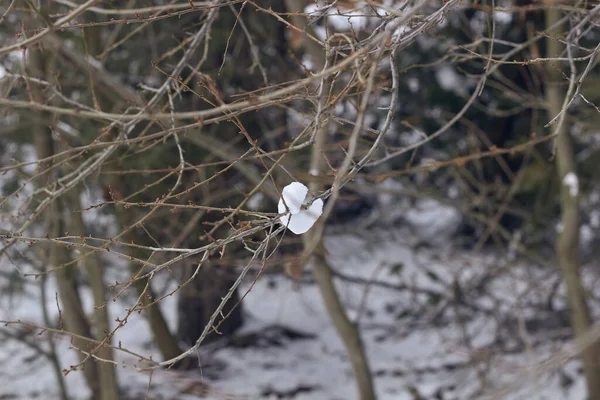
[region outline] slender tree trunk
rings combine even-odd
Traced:
[[[334,285],[332,270],[326,258],[322,237],[310,259],[313,270],[313,275],[318,286],[328,314],[342,341],[350,358],[359,394],[360,400],[372,400],[376,398],[372,377],[367,359],[357,325],[350,320]],[[312,150],[310,170],[311,174],[317,177],[324,174],[327,166],[324,153],[329,133],[327,124],[322,124],[318,129]],[[320,69],[324,68],[327,56],[325,50],[310,40],[304,40],[305,49],[309,54],[316,66]],[[331,80],[327,79],[321,91],[320,108],[324,110],[329,98],[329,94],[332,84]],[[293,13],[302,12],[306,4],[304,1],[286,0],[287,11]],[[311,33],[312,29],[304,17],[296,15],[291,18],[294,25]],[[323,190],[322,185],[316,180],[309,184],[310,192],[317,193]],[[303,243],[305,248],[312,248],[312,241],[309,235],[303,235]]]
[[[68,332],[87,338],[92,338],[91,328],[85,314],[79,294],[76,279],[76,268],[72,263],[72,259],[68,249],[63,245],[52,245],[51,265],[56,268],[56,279],[62,305],[62,323]],[[88,358],[83,365],[83,371],[94,400],[102,400],[100,382],[96,363],[92,358]],[[62,222],[61,211],[58,205],[59,201],[54,201],[54,207],[50,206],[49,223],[49,237],[56,237],[64,234],[66,230]],[[72,338],[73,346],[86,352],[94,351],[94,346],[84,339]],[[86,359],[87,355],[78,352],[80,360]]]
[[[356,381],[360,400],[372,400],[376,397],[369,365],[360,336],[358,326],[350,320],[334,285],[332,270],[325,256],[326,252],[321,238],[310,259],[312,266],[313,275],[318,286],[327,311],[332,322],[342,340],[350,359]],[[326,137],[327,129],[322,129],[318,134],[316,143],[312,153],[311,172],[319,171],[319,176],[323,168],[323,158],[321,137]],[[312,246],[311,237],[303,234],[303,241],[305,248]],[[313,193],[320,191],[319,183],[313,182],[309,187]]]
[[[106,340],[106,345],[101,346],[96,352],[96,355],[104,360],[113,361],[114,357],[112,348],[110,347],[111,341],[107,336],[110,332],[108,305],[106,303],[106,293],[103,270],[97,254],[92,254],[79,261],[79,266],[87,271],[90,286],[92,290],[95,308],[93,325],[96,339],[100,341]],[[114,363],[98,361],[99,384],[101,388],[101,400],[113,400],[119,398],[119,390]],[[74,189],[65,195],[71,217],[71,222],[69,231],[74,235],[81,236],[87,236],[81,213],[77,211],[81,209],[79,194],[78,189]]]
[[[580,221],[578,184],[573,149],[566,122],[562,121],[558,128],[556,142],[556,159],[558,176],[561,183],[560,190],[562,213],[561,219],[562,229],[558,236],[556,243],[556,251],[559,265],[564,276],[571,315],[571,323],[576,337],[585,333],[591,327],[591,318],[586,299],[585,291],[580,278],[580,246],[579,237]],[[558,63],[551,63],[546,70],[546,101],[551,119],[560,113],[563,106],[566,91],[566,84]],[[600,354],[598,345],[594,344],[582,352],[582,358],[589,399],[600,399]],[[564,57],[565,46],[559,41],[564,35],[565,31],[563,26],[548,31],[547,46],[547,57]],[[549,28],[561,19],[560,11],[549,4],[545,11],[546,27]]]
[[[213,266],[209,262],[205,262],[198,274],[192,281],[188,282],[179,290],[178,311],[178,338],[189,345],[194,345],[202,333],[211,316],[235,281],[236,277],[235,272],[224,267]],[[240,299],[239,292],[236,290],[231,298],[226,304],[222,314],[230,316],[221,322],[217,330],[219,334],[212,333],[208,335],[203,343],[208,343],[217,339],[231,336],[243,323],[243,315],[241,305],[233,309]],[[181,284],[188,281],[194,274],[196,267],[195,263],[184,267],[185,271]]]
[[[313,270],[313,275],[318,286],[326,308],[330,318],[338,333],[345,347],[350,359],[356,381],[360,400],[372,400],[376,398],[372,377],[358,327],[355,323],[351,321],[347,315],[344,307],[334,285],[332,271],[324,255],[325,253],[321,242],[311,258]],[[310,241],[303,237],[305,245]]]
[[[76,273],[72,265],[64,267],[64,265],[71,263],[72,259],[68,249],[64,246],[56,245],[50,245],[50,256],[47,262],[54,267],[59,267],[56,271],[57,284],[63,308],[61,321],[68,332],[88,338],[92,337],[89,323],[85,315],[77,288]],[[51,115],[47,113],[40,113],[34,139],[38,160],[54,155],[54,146],[51,129],[47,126],[51,120]],[[56,237],[62,235],[68,230],[64,225],[62,199],[56,199],[45,212],[46,225],[49,237]],[[30,75],[44,80],[48,74],[48,66],[53,54],[42,54],[42,50],[29,50],[27,62],[27,68]],[[88,359],[83,366],[84,374],[86,381],[94,399],[100,399],[100,388],[96,365],[92,359]],[[40,176],[38,182],[39,186],[44,186],[52,182],[57,176],[57,171],[49,171]],[[37,85],[30,84],[32,101],[44,102],[46,101],[43,91],[39,89]],[[89,342],[81,339],[73,339],[74,346],[85,351],[90,351]],[[44,162],[39,165],[40,172],[45,171],[52,166],[52,162]],[[86,355],[79,353],[80,360],[86,359]]]
[[[299,29],[297,30],[290,30],[290,43],[292,47],[303,46],[306,52],[315,66],[315,67],[320,68],[325,64],[326,55],[322,47],[317,43],[312,40],[306,38],[306,34],[317,37],[313,29],[304,16],[300,15],[308,5],[315,2],[308,0],[285,0],[285,4],[288,12],[292,13],[290,17],[291,23]]]
[[[155,296],[151,288],[145,292],[148,281],[144,279],[142,280],[137,280],[134,285],[138,295],[146,294],[142,298],[143,307],[155,341],[163,359],[171,359],[177,357],[183,352],[179,346],[177,338],[171,332],[158,303],[154,303]],[[136,275],[138,271],[133,263],[131,266],[132,277]]]
[[[177,338],[171,333],[163,314],[158,304],[154,302],[155,296],[151,287],[151,283],[146,279],[136,279],[133,285],[139,297],[141,296],[141,305],[144,309],[146,317],[158,348],[163,359],[171,359],[177,357],[183,352],[180,347]],[[128,211],[117,205],[115,208],[116,219],[121,222],[123,228],[127,228],[135,222]],[[134,262],[130,262],[130,270],[132,279],[138,276],[140,272],[139,268]],[[129,243],[135,243],[131,230],[122,237],[123,241]],[[134,249],[128,250],[134,252]]]
[[[163,359],[173,358],[182,353],[176,338],[170,331],[158,304],[152,304],[155,297],[149,282],[145,279],[136,281],[133,285],[138,296],[142,296],[142,306],[159,350]],[[144,100],[133,92],[129,93],[126,88],[115,90],[118,99],[113,98],[114,94],[111,86],[97,76],[91,76],[90,84],[96,94],[94,101],[104,110],[112,111],[116,104],[124,100],[128,100],[134,104],[145,105]],[[86,27],[84,33],[87,55],[96,56],[103,51],[103,43],[100,36],[101,31],[96,27]],[[61,55],[83,70],[86,70],[86,59],[76,52],[65,50],[63,47]],[[118,220],[126,227],[134,222],[127,212],[117,206],[114,210]],[[97,266],[97,260],[90,260],[91,264],[89,266],[90,280],[102,281],[101,271]],[[97,334],[103,337],[108,330],[108,316],[106,315],[106,326],[97,328]],[[105,378],[109,384],[117,387],[116,377],[111,376],[107,370]],[[105,299],[105,291],[100,292],[101,287],[97,287],[94,296],[98,299]],[[134,263],[130,263],[130,270],[133,278],[140,272]],[[129,231],[122,239],[128,242],[135,242]],[[105,317],[101,312],[96,317],[104,321]],[[53,42],[53,46],[57,45]]]
[[[66,386],[65,381],[60,364],[53,333],[49,333],[48,336],[49,353],[50,355],[52,368],[55,374],[59,389],[60,397],[61,400],[69,400],[68,392]],[[41,298],[40,305],[42,312],[45,326],[52,326],[52,322],[48,310],[46,302],[47,298],[47,286],[46,288],[48,277],[45,265],[40,280],[40,292]]]

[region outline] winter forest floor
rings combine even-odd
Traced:
[[[484,251],[474,254],[450,244],[457,216],[452,210],[424,202],[421,207],[402,211],[403,219],[387,218],[388,223],[358,228],[357,232],[330,233],[326,241],[329,258],[338,277],[337,286],[351,317],[359,323],[379,399],[388,400],[493,398],[506,399],[584,399],[584,386],[578,362],[570,362],[543,374],[537,373],[543,361],[562,347],[570,335],[558,273],[545,267],[522,264],[505,255]],[[260,278],[244,300],[245,326],[230,346],[210,345],[200,351],[201,369],[192,371],[156,371],[150,376],[128,367],[117,369],[124,399],[356,399],[356,393],[350,365],[343,347],[326,314],[318,291],[307,271],[299,284],[282,275],[268,274]],[[0,330],[0,399],[58,399],[58,391],[51,365],[39,349],[47,350],[46,338],[16,325]],[[28,281],[22,293],[0,295],[0,319],[20,321],[43,325],[38,283]],[[116,338],[124,348],[158,357],[142,315],[132,315],[126,326],[119,331]],[[88,395],[81,372],[71,372],[65,378],[71,399],[84,399]],[[62,369],[76,363],[75,352],[69,349],[69,339],[56,337]],[[161,303],[172,327],[176,324],[176,299],[173,295]],[[52,316],[57,316],[54,282],[49,279],[46,304]],[[113,318],[124,315],[128,297],[110,305]],[[134,358],[118,353],[118,361],[133,364]],[[592,288],[597,277],[590,275],[584,281]],[[250,278],[241,293],[250,288]],[[84,293],[86,300],[91,301],[91,294]]]

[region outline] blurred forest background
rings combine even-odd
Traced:
[[[600,327],[594,324],[600,311],[600,69],[600,4],[586,0],[119,0],[2,0],[0,12],[0,399],[431,399],[600,399]],[[307,233],[297,236],[280,223],[277,207],[284,186],[297,181],[309,187],[308,206],[317,198],[325,202],[323,215]]]

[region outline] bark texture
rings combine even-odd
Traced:
[[[101,359],[110,361],[114,360],[113,349],[110,347],[111,339],[108,335],[111,331],[109,322],[110,318],[106,301],[106,288],[104,279],[103,266],[98,254],[91,254],[79,260],[78,264],[82,271],[86,271],[94,300],[94,307],[93,321],[92,325],[95,339],[102,343],[95,353]],[[111,400],[119,398],[119,388],[114,364],[110,362],[101,362],[97,362],[99,384],[101,391],[101,400]],[[81,212],[77,211],[82,209],[79,195],[79,191],[74,189],[66,195],[66,199],[71,220],[69,232],[79,236],[87,236]]]
[[[52,268],[56,268],[56,278],[58,290],[63,308],[62,313],[61,327],[74,335],[87,338],[92,338],[90,325],[85,314],[78,291],[77,270],[73,265],[70,251],[64,246],[54,244],[50,245],[48,263]],[[50,126],[52,115],[41,111],[37,116],[34,141],[38,159],[44,159],[52,156],[56,152]],[[43,214],[49,238],[63,235],[68,230],[64,217],[64,204],[61,199],[56,199]],[[49,69],[52,64],[53,54],[41,48],[30,51],[27,61],[27,71],[29,75],[36,78],[45,79],[50,75]],[[98,375],[98,369],[95,361],[90,358],[83,365],[84,376],[94,400],[103,400]],[[43,162],[39,164],[39,172],[47,171],[40,175],[37,183],[40,188],[52,184],[58,176],[58,171],[48,169],[52,167],[52,162]],[[30,84],[32,101],[46,103],[45,93],[36,84]],[[72,343],[75,348],[88,352],[94,349],[90,341],[74,337]],[[79,358],[82,362],[87,356],[80,352]]]
[[[321,238],[310,258],[314,277],[319,289],[329,316],[343,343],[350,359],[360,399],[365,400],[371,400],[376,398],[375,391],[369,365],[360,336],[359,330],[356,324],[350,320],[334,285],[332,270],[326,258],[326,252]],[[310,170],[312,175],[319,176],[325,174],[327,165],[324,155],[324,150],[328,140],[329,130],[327,124],[323,124],[317,128],[317,132],[312,150]],[[327,56],[324,48],[304,36],[304,48],[320,71],[325,65]],[[293,24],[311,35],[314,31],[303,16],[295,15],[291,19]],[[321,91],[320,106],[324,110],[329,100],[329,95],[332,84],[331,80],[326,80]],[[286,0],[286,5],[288,12],[295,13],[303,12],[307,2],[291,0]],[[318,193],[324,189],[315,179],[309,186],[311,193]],[[313,247],[312,239],[309,233],[302,236],[305,249]]]
[[[177,339],[170,330],[158,303],[154,302],[155,298],[151,283],[148,279],[136,279],[133,284],[137,294],[140,298],[141,304],[137,305],[144,309],[145,315],[158,348],[163,359],[171,359],[177,357],[183,352],[180,347]],[[136,222],[131,214],[121,206],[117,205],[114,210],[117,218],[122,225],[122,229],[126,229]],[[136,278],[144,273],[144,269],[139,267],[136,263],[130,261],[130,270],[132,279]],[[136,243],[135,238],[132,230],[128,230],[121,239],[125,242]],[[135,254],[135,250],[131,249],[130,250],[132,256],[140,256],[139,254]]]
[[[212,314],[220,304],[221,300],[232,286],[236,278],[235,271],[229,271],[225,268],[216,267],[207,262],[193,279],[189,280],[195,272],[197,265],[190,265],[185,267],[185,274],[182,280],[185,285],[179,290],[178,311],[178,338],[189,345],[194,345],[202,333]],[[228,317],[221,321],[217,329],[207,336],[203,343],[208,343],[223,337],[230,337],[243,323],[242,305],[232,308],[241,300],[237,289],[231,298],[226,304],[223,310],[223,315]]]
[[[574,152],[568,130],[565,115],[565,119],[558,127],[556,142],[556,156],[557,170],[561,184],[560,194],[562,213],[561,219],[562,229],[558,236],[556,243],[556,251],[558,262],[564,276],[571,316],[571,323],[575,336],[578,337],[588,331],[591,325],[591,319],[586,297],[586,292],[582,284],[580,276],[580,215],[579,194],[572,191],[572,187],[564,180],[567,175],[577,176]],[[551,63],[546,67],[546,101],[550,118],[553,118],[561,112],[567,90],[567,85],[559,64]],[[581,354],[589,399],[600,399],[600,369],[599,365],[600,357],[599,348],[597,344],[587,347]],[[547,57],[564,57],[565,46],[561,42],[565,33],[564,24],[554,29],[548,29],[561,19],[561,12],[550,4],[545,11],[546,23],[549,36],[546,41],[547,47]]]

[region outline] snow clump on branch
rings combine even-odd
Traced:
[[[296,234],[302,234],[306,232],[311,228],[321,215],[323,211],[323,203],[322,199],[316,199],[308,207],[305,203],[308,192],[308,188],[303,184],[299,182],[292,182],[283,189],[282,194],[278,204],[278,212],[285,215],[280,217],[280,222],[284,225],[291,231]]]

